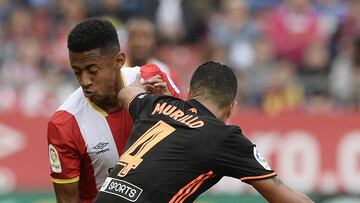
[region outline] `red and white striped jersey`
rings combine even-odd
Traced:
[[[48,140],[52,182],[63,184],[79,181],[80,198],[82,203],[92,202],[105,179],[109,174],[109,172],[118,160],[120,155],[124,148],[133,126],[132,120],[127,110],[121,109],[115,112],[108,114],[86,98],[81,87],[80,87],[63,103],[55,113],[48,124]],[[151,67],[144,66],[131,68],[125,67],[121,68],[121,74],[126,86],[133,82],[140,71],[143,78],[152,74],[156,74],[159,69],[155,66]],[[170,79],[162,72],[163,79],[168,82],[168,87],[174,96],[179,96],[179,91]]]

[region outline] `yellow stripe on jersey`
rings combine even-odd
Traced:
[[[79,176],[69,179],[61,179],[51,178],[52,182],[60,184],[64,184],[73,183],[79,181]]]
[[[101,114],[105,117],[109,116],[107,115],[109,114],[94,103],[92,102],[87,98],[86,97],[87,100],[95,110]]]

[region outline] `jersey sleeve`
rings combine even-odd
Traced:
[[[75,182],[79,180],[80,170],[80,154],[76,149],[76,145],[69,135],[70,131],[77,131],[73,129],[68,129],[63,125],[57,124],[50,121],[48,124],[48,129],[47,134],[49,150],[49,157],[51,172],[51,178],[53,182],[62,184]]]
[[[271,178],[276,176],[276,174],[269,166],[266,161],[262,156],[257,150],[255,145],[244,136],[239,128],[236,128],[232,133],[223,140],[221,144],[215,152],[214,157],[213,157],[216,170],[222,174],[228,176],[236,178],[242,180],[240,181],[257,180]]]
[[[158,74],[159,75],[160,75],[163,81],[167,83],[167,86],[172,96],[178,98],[180,97],[180,92],[178,88],[170,77],[157,66],[158,65],[152,64],[148,64],[141,66],[140,70],[141,74],[141,77],[145,79],[148,79]]]
[[[150,112],[149,112],[152,108],[154,104],[160,97],[152,94],[150,93],[140,93],[132,99],[131,103],[130,101],[129,109],[128,109],[131,116],[134,121],[136,120],[143,115],[149,115]]]

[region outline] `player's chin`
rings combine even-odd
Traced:
[[[92,102],[96,104],[103,102],[102,101],[101,97],[99,97],[99,96],[95,94],[90,94],[92,95],[88,95],[87,98]]]

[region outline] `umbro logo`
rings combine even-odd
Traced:
[[[92,148],[95,149],[99,149],[99,150],[104,148],[104,147],[108,145],[108,143],[106,142],[102,142],[98,143],[95,147]]]

